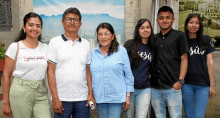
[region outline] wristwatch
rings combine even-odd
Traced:
[[[182,79],[177,80],[183,85],[185,82],[185,81],[186,80]]]

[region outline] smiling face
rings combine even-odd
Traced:
[[[145,39],[148,39],[151,34],[151,29],[150,25],[148,21],[147,21],[139,27],[139,31],[140,37],[143,39],[141,40]]]
[[[159,26],[161,29],[162,30],[167,30],[171,29],[172,25],[172,24],[174,21],[175,20],[172,13],[169,11],[163,12],[165,11],[161,11],[158,15],[157,21],[159,25]]]
[[[198,31],[200,27],[200,23],[198,17],[192,17],[189,21],[187,25],[187,29],[189,30],[189,33],[197,33],[197,31]]]
[[[26,38],[34,39],[38,39],[38,38],[41,34],[42,29],[42,25],[41,20],[37,17],[32,17],[30,18],[29,18],[24,26],[22,27],[24,31],[26,34]]]
[[[99,44],[102,46],[100,47],[106,47],[106,48],[110,47],[111,43],[114,38],[114,34],[113,34],[106,28],[100,28],[98,31],[97,35]]]
[[[62,24],[64,28],[65,32],[72,33],[78,33],[78,31],[82,23],[79,19],[79,16],[77,14],[69,13],[68,14],[67,13],[62,21]]]

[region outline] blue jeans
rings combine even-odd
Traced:
[[[71,114],[73,118],[90,118],[90,111],[89,107],[86,106],[87,101],[83,101],[69,102],[62,101],[63,106],[64,110],[63,109],[63,114],[58,114],[54,112],[54,118],[71,118]]]
[[[183,102],[184,108],[185,118],[204,118],[206,109],[208,103],[209,97],[209,86],[205,86],[192,84],[184,84],[182,88],[183,98]]]
[[[147,116],[150,103],[151,95],[151,90],[150,88],[146,88],[144,89],[134,89],[134,92],[131,93],[130,98],[130,106],[128,110],[124,112],[124,118],[134,118],[134,110],[135,112],[135,118],[146,118]]]
[[[154,110],[155,114],[157,118],[166,118],[166,105],[167,105],[170,117],[173,118],[182,118],[182,94],[181,90],[174,90],[173,88],[169,89],[153,89],[152,87],[152,96],[151,100],[152,106]]]
[[[121,113],[122,109],[122,103],[97,103],[97,106],[99,118],[120,118]]]

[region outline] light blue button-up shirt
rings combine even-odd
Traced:
[[[129,58],[126,49],[120,45],[117,52],[115,52],[109,56],[108,55],[104,56],[100,50],[99,46],[93,50],[91,56],[91,63],[90,67],[92,75],[92,84],[95,100],[96,98],[96,103],[122,103],[126,101],[126,92],[133,92],[134,90],[134,79],[130,66]]]

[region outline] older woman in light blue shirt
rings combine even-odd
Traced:
[[[124,111],[129,108],[130,102],[130,92],[134,92],[134,78],[131,71],[130,64],[126,49],[124,47],[120,46],[119,45],[116,39],[113,27],[108,23],[101,23],[96,29],[99,46],[95,48],[92,52],[91,66],[90,67],[92,75],[92,83],[94,94],[96,100],[98,111],[99,117],[102,118],[120,118],[122,107]]]

